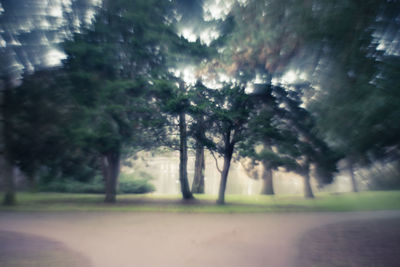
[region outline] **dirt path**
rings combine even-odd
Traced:
[[[14,232],[4,231],[0,231],[0,266],[7,267],[22,267],[20,266],[29,267],[46,266],[69,267],[73,266],[76,267],[86,267],[91,265],[88,259],[79,253],[70,250],[62,243],[35,235],[25,234]]]
[[[185,214],[163,213],[124,213],[114,212],[102,213],[92,212],[88,213],[80,212],[50,213],[40,212],[28,213],[4,212],[0,213],[0,231],[10,231],[41,236],[61,243],[67,248],[81,254],[95,267],[170,267],[211,267],[215,266],[222,267],[226,266],[233,267],[257,267],[261,266],[284,267],[298,266],[299,243],[303,234],[311,229],[332,223],[353,220],[364,220],[380,218],[400,218],[400,211],[389,212],[327,213],[292,213],[270,214]],[[0,250],[6,245],[0,241]]]
[[[399,266],[400,258],[400,218],[387,218],[385,219],[380,219],[356,221],[344,222],[326,225],[311,230],[302,237],[299,245],[300,255],[297,266],[302,267],[316,266],[333,267],[343,266],[350,267],[366,266],[383,267],[395,267]]]

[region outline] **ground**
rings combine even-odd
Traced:
[[[139,266],[160,267],[171,266],[178,267],[247,266],[300,267],[313,265],[304,256],[307,251],[304,242],[311,244],[311,260],[327,253],[324,249],[332,249],[318,246],[306,239],[318,242],[325,239],[324,233],[333,237],[328,241],[337,242],[348,239],[344,238],[335,239],[338,234],[359,238],[357,234],[368,235],[365,231],[354,231],[354,225],[376,221],[378,219],[391,219],[390,226],[396,228],[400,220],[400,211],[340,212],[309,212],[257,214],[208,214],[141,212],[0,212],[0,252],[0,266],[62,266],[52,265],[50,260],[44,263],[40,262],[41,258],[31,253],[31,262],[37,261],[35,265],[16,265],[15,258],[29,258],[29,254],[25,249],[34,248],[38,244],[43,248],[41,254],[49,250],[64,252],[59,258],[73,258],[75,262],[74,266],[113,267],[130,267]],[[340,228],[340,222],[356,221],[356,224],[349,224],[347,228]],[[394,249],[398,250],[400,245],[398,239],[390,241]],[[391,233],[386,224],[378,222],[379,229],[385,229]],[[335,225],[333,235],[323,226]],[[328,266],[324,262],[314,266]],[[372,245],[365,242],[365,249]],[[8,250],[12,251],[11,255],[3,252]],[[315,237],[313,229],[318,233]],[[342,229],[350,229],[349,233]],[[338,242],[339,246],[346,246]],[[21,247],[21,242],[26,245]],[[374,232],[379,235],[379,231]]]
[[[89,261],[79,253],[72,251],[60,242],[52,240],[35,235],[16,233],[18,232],[0,231],[0,266],[17,267],[23,266],[28,267],[40,266],[75,267],[81,267],[90,266]]]
[[[318,266],[325,267],[350,267],[367,266],[382,267],[399,266],[400,258],[400,218],[392,218],[388,219],[379,219],[338,223],[324,226],[310,231],[303,236],[299,247],[300,251],[297,266],[302,267]]]

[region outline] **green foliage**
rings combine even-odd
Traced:
[[[252,108],[252,102],[250,97],[245,93],[245,89],[243,86],[232,84],[226,84],[223,88],[218,90],[208,89],[205,92],[205,99],[209,103],[203,102],[203,113],[205,116],[205,124],[207,128],[205,144],[208,148],[213,150],[222,155],[226,155],[228,152],[227,147],[230,146],[234,147],[238,143],[244,140],[247,136],[247,124]]]
[[[327,6],[331,9],[334,8],[337,12],[325,14],[321,19],[325,26],[320,30],[329,47],[322,55],[322,63],[316,73],[316,81],[323,90],[316,95],[315,100],[310,107],[317,115],[317,124],[329,142],[353,161],[362,164],[369,163],[373,160],[387,157],[387,151],[399,146],[398,139],[394,135],[398,136],[398,115],[398,105],[394,104],[398,99],[396,81],[395,74],[398,70],[398,52],[385,48],[381,51],[379,44],[388,44],[399,36],[392,32],[393,27],[399,26],[394,14],[400,10],[400,4],[396,1],[367,1],[361,4],[357,1],[348,0],[339,5]]]
[[[101,153],[118,150],[128,144],[135,146],[151,142],[141,142],[147,137],[151,138],[150,131],[145,135],[141,132],[150,126],[152,120],[161,121],[156,103],[151,103],[152,92],[150,80],[159,76],[152,76],[164,68],[164,52],[166,48],[161,42],[168,30],[164,20],[167,3],[158,4],[152,7],[153,1],[121,1],[106,1],[103,9],[98,13],[92,29],[74,35],[73,39],[64,43],[64,48],[68,56],[64,66],[69,72],[75,88],[75,98],[86,111],[86,123],[82,132],[93,147]]]
[[[101,176],[97,176],[90,181],[82,182],[69,179],[57,179],[49,182],[43,181],[38,185],[38,192],[50,192],[71,193],[75,193],[104,194],[105,191],[104,186],[103,178]],[[153,179],[149,174],[142,172],[138,174],[129,175],[125,174],[121,174],[120,178],[117,192],[121,194],[140,194],[147,193],[155,191],[155,187],[149,182]]]
[[[276,169],[283,166],[286,170],[296,172],[302,175],[308,173],[310,164],[315,164],[317,177],[320,186],[333,182],[333,174],[336,170],[336,163],[339,158],[328,146],[315,131],[314,117],[309,111],[301,107],[302,103],[301,99],[303,95],[304,85],[288,87],[264,84],[262,89],[255,92],[253,97],[257,100],[254,111],[248,123],[249,133],[246,138],[240,145],[240,152],[242,156],[249,157],[255,161],[267,163],[269,167]]]
[[[133,153],[143,148],[155,147],[163,137],[165,120],[161,112],[157,96],[162,89],[155,88],[153,80],[157,81],[167,73],[166,62],[166,51],[168,47],[167,36],[175,36],[166,22],[170,6],[169,2],[162,2],[137,0],[133,1],[119,0],[115,1],[104,1],[103,6],[96,15],[95,21],[91,27],[74,34],[72,38],[64,43],[63,47],[68,57],[64,62],[64,68],[71,82],[71,96],[80,112],[75,124],[71,128],[69,132],[75,142],[98,158],[98,166],[106,159],[109,165],[102,165],[104,181],[112,181],[117,179],[120,157],[122,153],[126,154]],[[126,192],[145,192],[154,190],[143,181],[135,182],[122,181],[127,185],[120,188]],[[114,201],[115,183],[108,182],[106,187],[107,201]]]
[[[155,191],[155,187],[149,182],[154,179],[152,176],[147,173],[143,172],[139,172],[138,174],[134,173],[135,174],[121,174],[119,180],[118,192],[124,194],[134,193],[137,194],[147,193]]]
[[[295,170],[301,174],[309,170],[309,164],[314,164],[316,171],[316,177],[320,186],[331,183],[337,170],[336,164],[340,157],[338,153],[331,149],[316,130],[315,119],[311,112],[301,106],[302,88],[292,88],[289,90],[279,86],[275,86],[274,89],[278,103],[285,104],[279,113],[279,118],[278,127],[283,127],[284,131],[296,138],[283,139],[283,143],[292,143],[292,147],[285,145],[280,147],[278,144],[278,150],[281,148],[285,155],[289,157],[294,161],[301,162]]]
[[[387,150],[398,149],[398,96],[397,92],[398,54],[398,32],[399,23],[397,18],[400,8],[399,1],[362,1],[355,0],[333,1],[272,0],[266,1],[250,0],[242,5],[236,5],[231,13],[235,23],[235,29],[229,36],[222,61],[229,73],[239,73],[252,78],[255,74],[266,73],[267,83],[274,78],[278,81],[287,70],[300,71],[315,88],[314,95],[310,93],[301,97],[308,99],[306,108],[313,113],[320,136],[344,155],[349,156],[360,163],[368,159],[388,157]]]
[[[9,122],[13,133],[8,143],[11,152],[16,164],[29,178],[33,179],[38,175],[43,175],[47,174],[51,176],[72,177],[77,180],[88,180],[96,174],[96,161],[90,149],[85,149],[80,146],[74,133],[76,127],[80,122],[81,118],[79,110],[70,94],[71,85],[65,73],[60,69],[49,69],[25,76],[22,85],[14,89],[8,98],[10,113]]]
[[[92,181],[88,182],[81,182],[67,179],[61,180],[57,180],[47,183],[43,183],[39,185],[37,190],[40,192],[49,192],[72,193],[87,193],[104,194],[104,184],[100,176],[96,176]]]

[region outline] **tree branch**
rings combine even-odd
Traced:
[[[214,152],[212,150],[208,150],[212,153],[211,154],[215,160],[217,170],[222,174],[222,170],[219,168],[218,161],[215,155],[214,156]]]

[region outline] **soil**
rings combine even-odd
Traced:
[[[388,223],[372,223],[378,227],[375,232],[383,242],[387,240],[390,245],[387,249],[399,251],[400,245],[396,239],[390,239],[390,234],[395,233],[400,217],[400,211],[382,211],[384,212],[298,213],[253,214],[201,214],[179,213],[102,212],[0,212],[0,266],[62,266],[48,261],[43,262],[44,255],[63,255],[56,257],[72,258],[75,262],[64,266],[113,267],[205,267],[229,267],[261,267],[269,266],[273,267],[314,266],[324,266],[313,260],[320,257],[312,253],[332,254],[331,246],[326,252],[322,250],[323,246],[312,243],[321,236],[312,236],[310,242],[307,238],[315,230],[324,231],[334,238],[340,234],[361,240],[360,250],[369,250],[375,242],[365,242],[363,238],[371,232],[366,227],[359,231],[357,226],[380,219],[394,219]],[[331,233],[321,227],[347,221],[356,221],[343,228],[338,224],[338,232]],[[360,265],[342,265],[345,266],[374,266],[372,255],[366,264]],[[379,229],[384,229],[388,234],[381,237]],[[332,242],[340,242],[335,239],[326,241],[322,239],[321,243]],[[333,243],[333,247],[340,247],[343,243]],[[312,244],[310,250],[303,243]],[[340,231],[350,228],[350,233]],[[36,265],[24,265],[30,261]],[[382,251],[386,248],[380,244]]]

